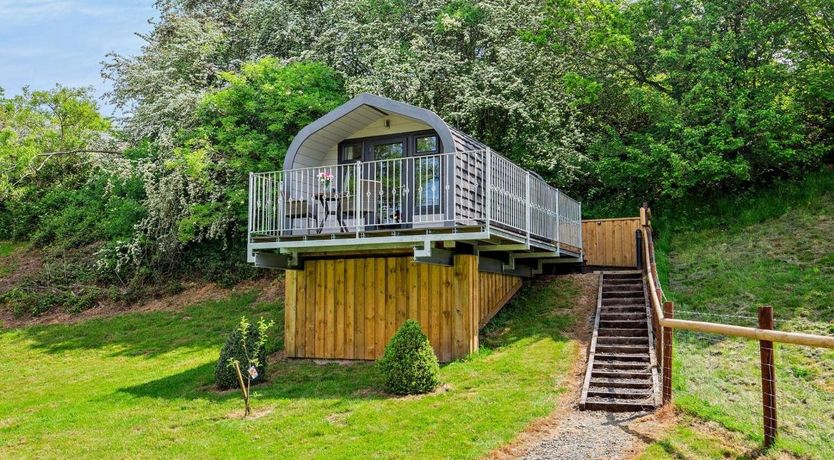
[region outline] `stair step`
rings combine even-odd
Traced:
[[[596,387],[592,385],[588,390],[588,396],[592,396],[621,399],[649,399],[652,395],[651,389],[649,390],[638,388],[625,388],[603,387]]]
[[[603,289],[603,298],[612,298],[616,297],[625,298],[643,298],[643,293],[642,289],[638,290],[620,289],[619,290],[619,286],[614,288]]]
[[[621,336],[598,336],[597,341],[598,347],[600,344],[605,345],[643,345],[648,346],[648,337],[639,337],[629,336],[625,337]]]
[[[613,344],[603,344],[598,342],[596,348],[596,354],[605,353],[647,353],[650,351],[646,345],[635,345]]]
[[[607,370],[628,370],[632,371],[639,370],[647,370],[650,363],[644,362],[613,361],[598,361],[594,360],[594,369]]]
[[[623,388],[630,388],[651,389],[653,384],[649,375],[647,373],[646,378],[639,379],[631,378],[615,378],[603,377],[591,378],[590,383],[591,386],[600,387]]]
[[[644,318],[643,320],[636,319],[603,319],[601,318],[599,326],[602,328],[629,329],[645,329],[647,324]]]
[[[615,311],[617,312],[602,310],[600,313],[600,321],[621,320],[646,320],[646,315],[645,310],[641,308],[639,312],[638,311],[630,312],[623,312]]]
[[[627,290],[636,290],[643,291],[643,285],[642,281],[618,280],[609,280],[603,282],[603,289],[611,289],[618,290],[616,289]]]
[[[606,273],[603,278],[604,280],[623,279],[628,279],[641,280],[641,282],[643,278],[642,273],[638,272],[628,272],[624,273]]]
[[[625,306],[642,305],[646,305],[642,295],[638,298],[639,297],[607,297],[603,294],[602,305],[605,306]]]
[[[588,410],[604,410],[614,412],[638,412],[654,410],[655,408],[653,399],[637,400],[624,400],[611,398],[593,397],[588,396],[583,409]]]
[[[651,379],[651,373],[648,369],[640,371],[638,370],[623,370],[601,369],[592,369],[592,378],[602,378],[625,379]]]
[[[609,336],[624,337],[644,337],[648,334],[645,328],[641,329],[620,328],[604,327],[600,327],[598,330],[598,337],[600,336],[611,337]]]
[[[636,353],[601,353],[597,352],[595,355],[595,360],[610,361],[633,361],[646,362],[650,361],[648,353],[644,353],[640,354]]]
[[[641,306],[604,307],[600,312],[601,316],[608,314],[638,314],[642,315],[642,317],[646,318],[646,312],[645,307],[641,305]]]
[[[606,277],[603,281],[603,286],[612,285],[627,285],[631,286],[631,285],[640,287],[642,289],[643,284],[642,279],[610,279]]]

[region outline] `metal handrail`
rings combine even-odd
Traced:
[[[501,155],[490,150],[476,150],[360,162],[350,164],[307,167],[250,174],[249,201],[249,237],[282,236],[290,234],[351,232],[361,239],[366,228],[414,225],[483,225],[487,230],[494,226],[513,232],[530,243],[531,239],[581,248],[581,204],[548,184],[539,176],[520,167]]]

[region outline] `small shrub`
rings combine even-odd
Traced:
[[[250,323],[243,317],[240,323],[229,335],[221,351],[215,370],[215,382],[218,389],[223,390],[235,388],[240,388],[236,371],[229,363],[238,362],[245,370],[251,362],[257,370],[258,375],[263,376],[267,367],[265,342],[266,338],[266,330],[271,324],[261,327],[262,319],[257,326]],[[246,335],[246,340],[241,339]]]
[[[388,392],[396,394],[418,394],[432,392],[439,385],[439,364],[428,339],[415,320],[407,320],[399,329],[386,347],[384,355],[379,362],[379,366],[385,378],[385,387]]]

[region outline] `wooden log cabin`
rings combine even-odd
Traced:
[[[282,171],[251,173],[249,187],[248,260],[257,266],[286,270],[285,325],[286,356],[296,358],[373,360],[379,358],[392,335],[403,321],[412,317],[420,323],[441,362],[457,359],[478,350],[478,332],[521,286],[523,279],[542,273],[548,264],[580,264],[582,260],[581,204],[472,137],[452,127],[429,110],[370,94],[361,94],[302,129],[290,145]]]

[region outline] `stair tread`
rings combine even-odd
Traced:
[[[644,400],[633,400],[635,399],[625,400],[612,398],[592,397],[589,396],[586,401],[584,409],[595,410],[624,411],[622,412],[641,412],[654,409],[655,407],[653,398],[648,398]]]
[[[623,395],[629,397],[640,396],[649,397],[653,395],[651,389],[631,388],[605,387],[595,386],[592,384],[588,390],[588,394],[612,396]]]
[[[641,379],[635,378],[628,378],[592,377],[590,381],[590,385],[600,387],[623,385],[645,385],[651,388],[652,384],[650,374],[646,374],[646,378]]]
[[[592,378],[609,378],[634,379],[651,378],[651,373],[647,370],[642,371],[636,370],[629,370],[631,371],[621,370],[599,369],[597,370],[592,370]]]
[[[594,369],[612,369],[635,370],[641,370],[649,368],[649,363],[645,363],[630,361],[594,361]]]
[[[638,359],[636,358],[643,359],[649,359],[649,355],[648,351],[645,353],[641,353],[637,354],[631,353],[601,353],[597,352],[595,355],[595,359],[598,358],[615,358],[624,359],[631,358]]]

